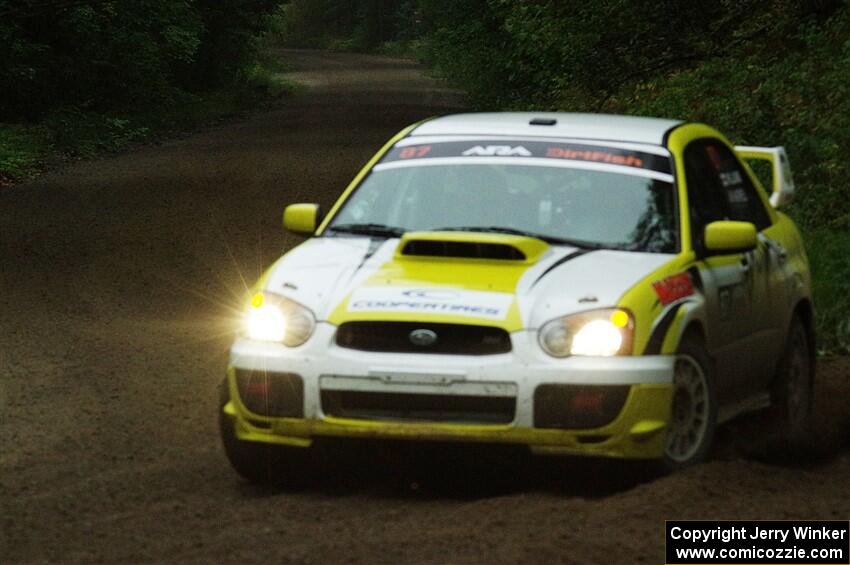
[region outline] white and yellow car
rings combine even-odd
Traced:
[[[278,260],[256,284],[245,303],[244,328],[234,342],[221,395],[221,431],[226,452],[235,470],[252,481],[271,479],[270,452],[289,451],[279,462],[295,465],[319,437],[374,438],[522,444],[537,452],[661,460],[674,469],[706,458],[716,425],[742,412],[772,405],[783,435],[798,436],[809,415],[814,373],[814,331],[809,269],[801,238],[793,222],[777,209],[794,194],[788,161],[783,148],[733,147],[723,135],[706,125],[664,119],[564,113],[484,113],[445,116],[411,126],[389,141],[353,181],[326,216],[317,204],[293,204],[284,211],[285,227],[311,237]],[[771,173],[769,194],[747,164],[751,160],[767,161]]]

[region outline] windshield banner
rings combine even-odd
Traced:
[[[413,145],[408,138],[406,145],[394,147],[382,160],[382,164],[407,161],[423,161],[431,159],[461,158],[491,158],[502,163],[509,159],[525,158],[580,162],[619,166],[671,174],[671,167],[669,157],[633,149],[592,144],[567,143],[554,141],[504,140],[476,140],[433,142]]]

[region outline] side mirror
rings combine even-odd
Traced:
[[[314,233],[318,227],[321,220],[320,208],[319,204],[309,203],[290,204],[285,208],[283,218],[283,224],[286,229],[294,233],[310,235]]]
[[[708,252],[718,254],[728,254],[753,250],[757,244],[757,231],[755,225],[749,222],[731,221],[714,221],[705,226],[704,239],[704,246]]]

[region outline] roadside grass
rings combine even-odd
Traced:
[[[284,76],[285,68],[272,57],[267,55],[245,71],[244,80],[234,87],[201,94],[176,93],[168,104],[100,113],[71,107],[56,110],[36,124],[12,124],[0,123],[0,188],[35,177],[42,171],[58,163],[94,157],[101,154],[119,151],[134,143],[150,141],[174,135],[272,103],[276,99],[296,93],[300,87]]]
[[[418,39],[413,39],[409,40],[397,40],[385,42],[374,50],[376,53],[388,56],[402,58],[412,59],[421,62],[425,61],[427,57],[426,46],[426,42]]]
[[[813,274],[813,288],[818,334],[818,351],[823,354],[850,354],[850,232],[840,229],[817,228],[802,231]]]
[[[0,187],[15,180],[26,178],[32,174],[39,164],[50,152],[49,134],[46,128],[42,126],[33,126],[5,124],[0,124]]]

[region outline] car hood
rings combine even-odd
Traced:
[[[673,255],[609,250],[587,251],[568,246],[550,246],[540,243],[539,254],[524,261],[400,255],[399,251],[402,241],[398,239],[372,239],[365,237],[320,237],[311,239],[286,254],[270,270],[263,285],[264,290],[285,296],[311,309],[318,320],[337,324],[357,320],[413,321],[478,324],[502,327],[509,331],[538,328],[548,320],[577,312],[616,305],[621,296],[642,279],[672,259]]]

